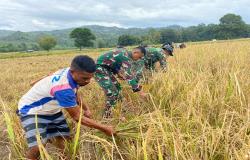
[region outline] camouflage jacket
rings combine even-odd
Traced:
[[[166,59],[162,49],[160,48],[155,48],[147,47],[146,50],[146,56],[144,58],[145,67],[148,69],[154,69],[155,67],[155,63],[158,62],[159,62],[162,68],[162,69],[166,69],[167,65]]]
[[[131,56],[131,52],[129,52],[125,49],[123,48],[119,48],[112,50],[105,53],[98,57],[97,61],[97,65],[99,65],[109,70],[115,74],[117,74],[121,69],[124,71],[124,75],[129,84],[132,87],[133,91],[139,91],[141,87],[135,77],[132,73],[131,68],[133,60],[132,60]]]
[[[133,74],[136,78],[137,81],[139,82],[139,81],[143,76],[143,70],[145,65],[144,60],[145,59],[139,59],[141,60],[133,61],[132,64],[132,69],[131,69]]]
[[[159,61],[160,65],[161,65],[162,69],[166,69],[167,68],[167,64],[165,56],[162,49],[160,48],[155,48],[147,47],[146,50],[146,54],[144,58],[140,60],[136,61],[135,60],[132,64],[132,70],[138,82],[143,76],[143,72],[144,66],[147,69],[154,69],[155,67],[155,63]]]

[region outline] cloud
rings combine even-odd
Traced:
[[[161,27],[176,24],[185,26],[196,25],[202,23],[218,23],[219,18],[228,13],[235,13],[241,15],[246,22],[250,24],[250,15],[248,11],[250,8],[250,0],[183,0],[156,0],[152,1],[146,0],[139,0],[135,1],[129,0],[119,0],[115,1],[101,0],[69,0],[65,1],[53,0],[45,0],[41,1],[31,0],[0,0],[0,29],[6,29],[27,31],[38,30],[49,30],[80,26],[85,25],[95,24],[107,26],[128,27]]]

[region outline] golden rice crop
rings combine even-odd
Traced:
[[[116,126],[117,135],[113,137],[108,137],[98,131],[69,122],[72,129],[76,136],[69,148],[72,158],[85,159],[149,159],[219,159],[250,159],[250,153],[250,43],[249,39],[244,41],[222,41],[224,42],[190,44],[187,48],[182,50],[176,49],[174,57],[168,59],[169,70],[165,73],[157,72],[144,84],[144,88],[149,94],[148,99],[140,99],[138,95],[132,93],[128,85],[123,81],[123,101],[117,105],[113,120],[106,122]],[[56,55],[10,59],[0,59],[0,87],[1,107],[1,117],[0,122],[2,131],[0,145],[5,146],[1,147],[0,156],[6,159],[15,159],[22,158],[27,147],[18,118],[15,114],[18,100],[29,88],[29,83],[33,80],[68,65],[75,54],[62,54]],[[105,96],[98,94],[102,92],[98,85],[94,82],[80,90],[85,101],[90,105],[96,119],[102,121],[101,115]],[[61,156],[56,154],[49,147],[43,148],[44,157],[48,156],[57,159]],[[120,118],[125,117],[125,121]]]

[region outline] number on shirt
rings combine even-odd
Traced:
[[[60,75],[56,75],[58,76],[54,76],[52,80],[52,83],[55,82],[59,81],[61,77]]]

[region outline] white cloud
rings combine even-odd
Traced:
[[[45,0],[41,1],[35,0],[0,0],[0,29],[7,29],[27,31],[34,30],[49,30],[95,24],[107,26],[128,27],[161,27],[176,24],[187,26],[190,25],[196,25],[200,23],[218,23],[219,18],[228,13],[240,14],[245,22],[250,23],[250,0],[230,0],[232,1],[224,0],[156,0],[152,1],[146,0],[119,0],[115,1],[101,0],[69,0],[65,1],[55,0]]]
[[[52,28],[50,29],[54,28],[55,29],[59,27],[59,26],[56,25],[52,22],[43,22],[36,19],[33,19],[32,22],[33,26],[39,28],[47,29],[48,28]]]

